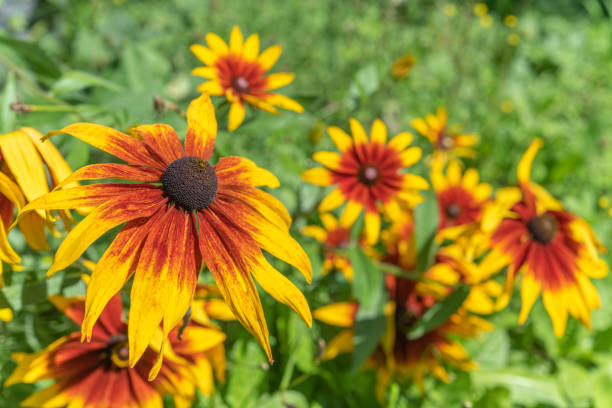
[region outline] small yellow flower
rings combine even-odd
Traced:
[[[514,15],[506,15],[504,18],[504,22],[506,26],[512,28],[516,26],[518,21],[517,17]]]
[[[610,200],[607,196],[603,196],[599,198],[598,203],[601,208],[604,209],[608,208],[610,205]]]
[[[486,15],[488,11],[488,8],[486,4],[481,2],[480,2],[476,4],[473,9],[475,15],[481,17]]]
[[[445,14],[450,17],[455,15],[457,11],[456,5],[452,3],[448,3],[444,5],[443,10],[444,14]]]
[[[513,46],[517,46],[520,42],[520,37],[519,35],[515,33],[512,33],[507,36],[507,41],[509,45]]]
[[[501,102],[500,107],[501,111],[505,113],[509,113],[513,112],[514,108],[513,102],[509,100],[505,100]]]
[[[493,18],[489,15],[488,14],[481,17],[480,16],[479,22],[482,28],[488,28],[492,26],[493,22]]]
[[[391,72],[393,77],[398,80],[406,78],[413,68],[416,62],[415,57],[411,54],[408,53],[396,59],[393,63],[391,68]]]

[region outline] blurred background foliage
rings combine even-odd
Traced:
[[[571,210],[589,221],[606,246],[612,244],[612,30],[607,0],[489,1],[482,3],[408,0],[297,1],[179,0],[136,1],[0,0],[0,125],[5,132],[26,124],[44,133],[76,121],[93,121],[124,130],[137,123],[168,122],[184,135],[186,123],[175,110],[153,108],[156,94],[185,110],[201,81],[189,72],[201,63],[189,52],[189,44],[203,43],[206,32],[216,32],[226,40],[233,25],[239,25],[245,34],[259,32],[263,47],[281,43],[284,52],[273,71],[295,72],[296,80],[282,92],[304,104],[307,113],[274,115],[248,110],[246,122],[235,132],[220,131],[216,155],[236,154],[248,157],[278,176],[282,186],[273,192],[294,216],[294,234],[308,251],[316,271],[310,287],[285,265],[276,265],[304,290],[313,309],[349,297],[350,289],[340,274],[322,277],[319,245],[299,234],[299,227],[316,221],[315,207],[325,192],[300,180],[300,172],[313,166],[312,152],[333,149],[324,129],[331,124],[346,128],[351,115],[367,125],[380,116],[393,134],[409,129],[411,120],[446,106],[450,121],[480,134],[479,157],[466,163],[479,169],[482,179],[497,187],[516,183],[515,169],[519,158],[534,136],[546,142],[533,167],[533,179],[547,187]],[[518,295],[507,309],[491,317],[497,328],[466,344],[480,368],[470,373],[454,372],[450,385],[428,379],[424,395],[414,388],[391,384],[387,406],[542,407],[612,407],[612,280],[595,281],[604,306],[593,314],[593,331],[588,331],[572,320],[563,339],[555,339],[549,319],[539,301],[527,323],[517,328]],[[237,324],[228,324],[228,380],[212,398],[198,397],[196,407],[376,407],[373,372],[351,372],[351,355],[321,364],[315,361],[322,338],[329,339],[334,330],[315,323],[311,331],[288,309],[263,296],[276,363],[269,367],[260,346]],[[9,273],[0,301],[11,305],[17,314],[11,323],[0,323],[0,382],[15,368],[10,352],[38,350],[76,327],[44,300],[49,293],[83,294],[76,267],[50,280],[43,279],[53,253],[30,253],[17,231],[9,236],[23,259],[24,271]],[[74,169],[109,157],[65,135],[53,139]],[[41,385],[20,385],[0,389],[0,406],[12,407]],[[405,80],[391,77],[391,63],[407,53],[417,61]],[[89,249],[86,255],[96,261],[109,242],[108,236]],[[217,113],[221,128],[226,126],[228,106],[220,106]],[[431,151],[425,139],[415,134],[416,143]],[[15,115],[21,101],[29,112]],[[415,169],[425,175],[425,164]]]

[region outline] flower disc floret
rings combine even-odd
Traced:
[[[555,236],[559,228],[557,221],[551,216],[547,214],[543,214],[535,217],[528,221],[527,226],[533,238],[538,242],[542,244],[546,244],[550,242]]]
[[[187,156],[176,160],[169,165],[162,175],[162,182],[163,190],[170,200],[182,208],[187,211],[198,211],[207,208],[215,199],[218,187],[218,180],[214,168],[206,161],[197,157],[191,156]]]

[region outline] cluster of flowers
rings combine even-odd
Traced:
[[[223,381],[225,367],[224,334],[212,320],[238,320],[262,345],[269,360],[273,362],[266,321],[254,280],[277,300],[291,308],[310,326],[313,318],[304,295],[266,260],[263,250],[296,268],[310,282],[313,269],[303,249],[289,233],[292,220],[282,203],[257,187],[278,187],[277,177],[249,160],[238,156],[220,157],[211,165],[217,132],[215,111],[209,95],[224,95],[230,103],[228,130],[237,129],[245,118],[245,103],[275,114],[278,107],[300,112],[304,109],[292,99],[270,92],[293,81],[292,73],[266,74],[280,56],[281,48],[275,45],[260,53],[257,34],[244,38],[236,26],[227,45],[216,33],[205,36],[208,46],[192,45],[192,52],[206,64],[192,73],[210,79],[198,88],[204,94],[190,103],[186,115],[188,128],[183,145],[172,127],[162,124],[135,126],[126,134],[103,125],[74,123],[44,136],[28,127],[0,136],[0,260],[18,266],[21,257],[11,248],[6,231],[17,226],[33,250],[49,250],[44,227],[56,235],[55,222],[60,217],[69,232],[57,250],[48,277],[78,261],[88,266],[86,298],[53,297],[49,300],[82,328],[62,338],[35,354],[16,353],[13,357],[19,364],[5,385],[54,378],[56,382],[22,402],[26,406],[162,406],[162,395],[171,393],[178,407],[191,405],[197,388],[206,395],[213,391],[213,377]],[[603,251],[586,222],[568,212],[541,187],[530,180],[530,167],[540,142],[535,141],[518,165],[519,186],[500,189],[492,199],[490,186],[480,182],[476,169],[463,170],[458,158],[475,156],[476,136],[448,127],[445,110],[414,121],[411,126],[432,142],[431,179],[439,207],[438,247],[434,265],[420,272],[415,242],[414,207],[423,200],[420,191],[430,188],[428,180],[405,171],[421,159],[422,149],[411,146],[413,135],[406,131],[388,140],[386,126],[375,119],[369,137],[359,121],[350,119],[351,136],[333,125],[327,131],[340,152],[317,152],[313,158],[325,167],[305,171],[303,179],[316,185],[337,187],[318,205],[323,227],[312,225],[302,231],[323,243],[326,271],[341,270],[349,281],[354,277],[350,262],[341,252],[350,244],[350,230],[363,211],[365,229],[361,244],[375,261],[393,265],[396,272],[385,275],[389,301],[386,332],[368,363],[378,368],[380,399],[391,378],[410,378],[420,385],[428,372],[445,381],[450,379],[440,358],[463,370],[475,366],[456,338],[473,336],[493,326],[480,316],[497,311],[508,303],[515,280],[521,275],[522,309],[518,320],[523,323],[540,292],[558,337],[564,333],[568,313],[589,326],[590,311],[600,305],[598,295],[589,278],[603,277],[608,269],[597,253]],[[353,349],[352,332],[359,304],[349,301],[316,309],[314,318],[346,329],[328,343],[321,357],[326,360]],[[48,138],[59,133],[66,133],[126,162],[94,164],[72,171]],[[411,329],[428,310],[452,294],[460,284],[469,286],[469,294],[459,309],[445,322],[417,337]],[[86,249],[106,232],[123,225],[95,265],[81,258]],[[122,320],[123,306],[119,292],[133,276],[128,323]],[[211,271],[217,286],[197,285],[202,263]],[[331,213],[346,202],[339,220]],[[506,270],[505,286],[494,279]],[[85,217],[76,223],[71,209]],[[10,321],[10,309],[0,314]]]

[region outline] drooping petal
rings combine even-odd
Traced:
[[[10,264],[18,264],[21,260],[19,256],[13,249],[9,243],[7,233],[4,227],[4,223],[0,222],[0,260]],[[2,274],[0,268],[0,288],[2,285]]]
[[[57,134],[66,133],[114,156],[131,164],[145,165],[164,170],[165,166],[150,155],[142,141],[128,135],[106,126],[89,123],[74,123],[59,130],[48,133],[47,137]]]
[[[191,102],[187,111],[187,116],[188,128],[185,141],[185,146],[186,154],[190,156],[196,156],[208,161],[213,153],[217,132],[217,123],[213,105],[208,95],[202,95]]]
[[[530,184],[530,174],[531,166],[537,152],[542,145],[542,139],[535,139],[531,144],[521,159],[519,163],[517,171],[519,182],[523,184]]]
[[[270,361],[272,361],[272,355],[269,343],[267,325],[257,290],[250,275],[245,269],[246,265],[242,262],[240,242],[236,242],[235,237],[230,237],[220,223],[216,221],[206,212],[198,212],[199,242],[200,251],[206,265],[211,272],[225,300],[238,320],[262,345]]]
[[[135,127],[134,129],[144,140],[147,145],[167,164],[168,164],[184,156],[185,152],[175,131],[171,126],[163,124],[154,124],[152,125],[143,125]]]
[[[138,218],[150,216],[166,203],[162,195],[162,191],[158,190],[138,190],[129,194],[125,194],[116,199],[112,199],[98,207],[83,219],[66,237],[56,252],[54,261],[46,275],[49,276],[73,263],[88,247],[107,231],[125,222]]]
[[[521,286],[521,309],[518,320],[519,324],[523,324],[526,320],[532,308],[540,293],[541,289],[541,284],[533,278],[532,274],[528,273],[523,275]]]
[[[225,201],[229,200],[232,201],[238,200],[252,209],[269,222],[284,231],[288,232],[292,221],[290,215],[282,203],[273,196],[265,192],[255,188],[246,186],[239,188],[231,188],[225,187],[222,192],[219,192],[219,197],[226,197]]]
[[[377,243],[379,238],[381,222],[380,216],[378,212],[367,212],[366,210],[365,217],[365,228],[366,236],[368,244],[373,245]]]
[[[29,212],[19,217],[17,224],[27,243],[33,250],[46,251],[50,249],[45,233],[45,221],[37,212]]]
[[[256,261],[256,263],[251,270],[253,276],[263,289],[278,301],[286,305],[295,311],[310,328],[312,325],[312,316],[306,299],[302,293],[292,282],[270,265],[262,253]]]
[[[252,160],[238,156],[227,156],[220,158],[215,168],[218,179],[219,186],[239,185],[245,183],[255,186],[265,186],[271,188],[277,188],[280,184],[276,176],[267,170],[257,166]]]
[[[233,131],[239,127],[243,122],[245,117],[246,111],[244,104],[238,101],[231,104],[229,113],[228,122],[228,130]]]
[[[134,271],[134,266],[140,255],[141,248],[152,226],[158,223],[164,211],[158,211],[149,218],[141,218],[128,222],[117,235],[100,259],[92,272],[86,295],[85,316],[82,327],[82,338],[90,341],[94,325],[110,299],[122,288]]]
[[[72,171],[69,166],[55,146],[48,140],[42,142],[43,135],[35,129],[27,127],[20,128],[20,130],[29,136],[30,139],[43,159],[55,184],[56,184],[68,177]]]

